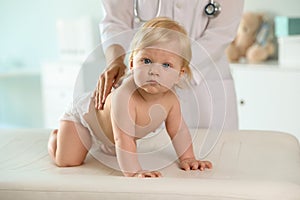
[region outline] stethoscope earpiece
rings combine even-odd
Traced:
[[[211,18],[213,18],[217,16],[220,12],[221,11],[221,7],[219,3],[215,2],[212,0],[205,6],[205,7],[204,11],[207,16]]]

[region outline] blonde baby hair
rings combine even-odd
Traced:
[[[173,41],[178,41],[178,48],[180,51],[179,55],[183,60],[183,64],[181,69],[187,74],[190,79],[191,75],[191,70],[189,66],[192,54],[190,41],[185,30],[183,26],[182,26],[177,22],[166,17],[157,17],[145,23],[139,31],[135,35],[131,43],[131,51],[129,59],[132,60],[134,55],[138,51],[145,48],[156,44],[165,43],[169,43]]]

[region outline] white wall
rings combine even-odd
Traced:
[[[300,15],[300,1],[298,0],[245,0],[245,4],[244,9],[246,11],[266,11],[271,13],[275,15],[297,16],[299,17]]]
[[[102,14],[101,1],[97,0],[28,0],[24,1],[12,0],[0,0],[0,25],[1,29],[0,34],[0,68],[4,65],[17,65],[20,67],[39,67],[41,62],[49,60],[57,60],[58,56],[58,50],[56,26],[56,21],[61,18],[66,19],[75,19],[84,16],[91,16],[95,21],[94,25],[98,28],[98,22],[100,21]]]
[[[34,127],[42,127],[43,121],[42,110],[42,103],[40,91],[40,78],[38,74],[29,74],[20,76],[16,73],[17,74],[4,75],[0,76],[0,128],[27,127],[29,128]]]
[[[28,0],[24,1],[14,0],[1,0],[0,3],[0,65],[0,127],[25,127],[29,128],[36,127],[43,127],[43,117],[40,81],[40,77],[38,73],[31,74],[26,72],[23,76],[19,71],[25,71],[29,68],[38,71],[43,62],[52,61],[57,61],[59,58],[56,23],[58,19],[64,19],[71,20],[83,17],[91,17],[94,21],[95,30],[98,30],[98,24],[102,16],[101,0]],[[16,72],[6,72],[13,69]]]

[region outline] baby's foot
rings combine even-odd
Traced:
[[[57,137],[58,129],[53,129],[55,130],[51,131],[48,142],[48,152],[52,159],[55,160],[55,154],[57,146]]]
[[[55,134],[56,135],[58,131],[58,129],[55,129],[51,131],[51,134]]]

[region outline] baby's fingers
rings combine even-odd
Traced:
[[[199,168],[201,172],[202,171],[206,168],[206,164],[204,162],[200,162],[199,164]]]
[[[162,177],[162,175],[159,171],[155,171],[153,172],[155,175],[155,177]]]
[[[208,161],[204,161],[206,162],[206,166],[208,169],[212,169],[213,167],[212,163]]]
[[[199,161],[199,169],[202,171],[206,169],[206,168],[211,169],[212,167],[212,166],[211,162],[207,161]]]
[[[191,161],[190,166],[192,170],[196,170],[199,169],[200,165],[201,164],[196,161],[193,162],[192,163]]]
[[[197,170],[199,167],[200,166],[198,162],[196,161],[192,162],[185,162],[181,163],[181,169],[186,170],[184,171],[193,170]]]
[[[180,168],[186,171],[190,170],[190,166],[188,162],[181,162],[180,164]]]
[[[141,178],[155,178],[162,177],[162,174],[161,173],[157,171],[152,171],[154,172],[141,172],[136,174],[136,177]]]

